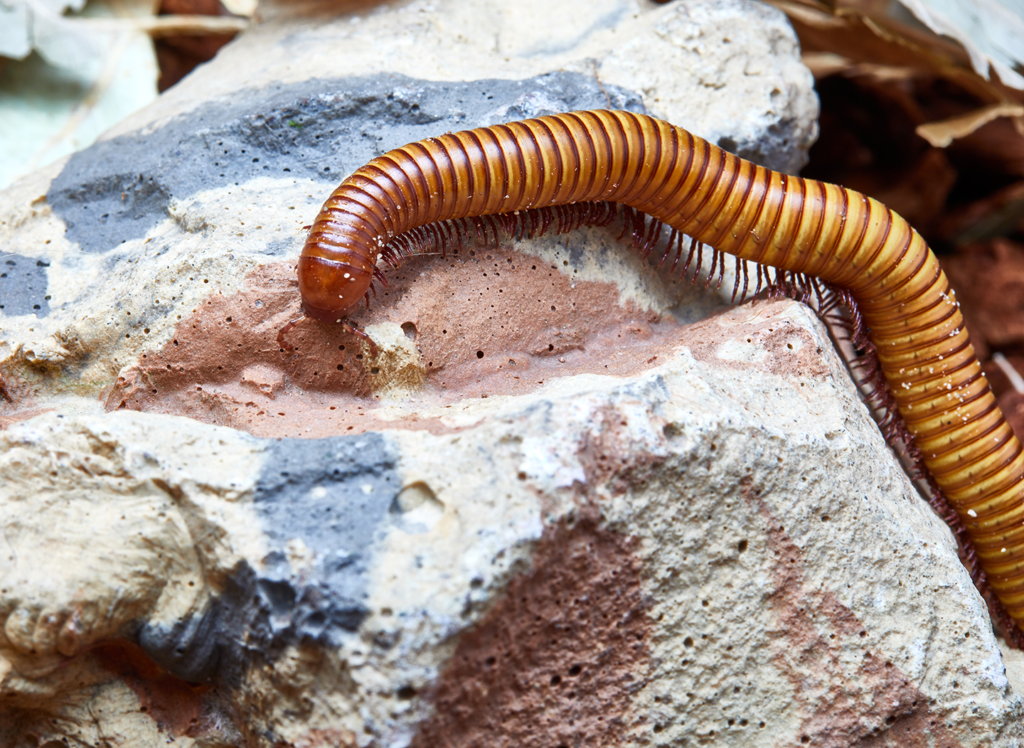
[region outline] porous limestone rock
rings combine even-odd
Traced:
[[[576,108],[612,106],[659,115],[772,167],[796,170],[814,133],[815,100],[792,33],[781,14],[750,2],[459,3],[387,4],[286,3],[262,8],[264,22],[93,147],[0,193],[0,374],[3,378],[0,443],[0,746],[249,746],[870,745],[1016,746],[1021,742],[1020,661],[1001,650],[947,531],[915,493],[873,425],[819,323],[799,304],[761,301],[726,311],[718,296],[670,279],[605,228],[415,259],[393,274],[372,308],[355,315],[380,346],[376,355],[345,332],[304,321],[289,333],[295,353],[280,350],[276,333],[299,313],[294,268],[304,226],[342,176],[383,150],[441,132]]]
[[[957,559],[950,533],[919,498],[891,456],[820,327],[807,310],[793,302],[759,302],[655,338],[651,362],[630,376],[591,373],[553,378],[528,393],[418,406],[430,429],[405,427],[322,439],[265,439],[183,418],[129,412],[71,417],[45,414],[0,433],[4,538],[4,703],[32,705],[16,715],[17,735],[89,745],[153,745],[172,736],[178,745],[337,746],[604,745],[859,745],[867,742],[978,746],[1018,744],[1021,697],[1010,687],[984,605]]]

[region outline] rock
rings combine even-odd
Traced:
[[[130,745],[155,745],[160,732],[188,745],[248,744],[263,745],[673,745],[700,740],[713,744],[851,745],[875,737],[931,734],[939,745],[1012,745],[1020,698],[1009,686],[983,603],[957,559],[950,533],[917,496],[870,420],[821,326],[795,302],[760,302],[675,331],[658,341],[654,362],[630,377],[589,374],[555,378],[529,393],[422,407],[432,431],[410,427],[319,439],[264,439],[178,417],[128,412],[74,417],[46,414],[2,432],[5,591],[4,698],[11,704],[44,697],[49,708],[22,716],[21,733],[94,745],[118,731]],[[112,706],[104,718],[85,718],[96,702]],[[81,701],[83,678],[93,696]]]
[[[586,4],[412,3],[333,18],[314,6],[265,6],[264,22],[93,147],[0,193],[0,230],[9,271],[0,282],[0,368],[10,400],[0,411],[0,515],[4,529],[0,597],[0,744],[43,745],[317,746],[798,744],[847,745],[928,734],[940,745],[1015,745],[1020,738],[1020,660],[1001,654],[983,603],[959,563],[950,534],[915,493],[862,406],[822,327],[799,304],[763,301],[727,311],[718,295],[670,279],[604,228],[411,260],[357,321],[378,341],[378,356],[348,334],[304,321],[288,334],[296,353],[279,350],[276,333],[299,312],[294,269],[304,226],[342,176],[382,150],[443,131],[576,108],[612,106],[656,113],[775,168],[797,169],[814,132],[815,101],[792,34],[780,13],[747,2],[646,4],[601,0]]]

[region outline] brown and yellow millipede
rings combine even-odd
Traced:
[[[666,224],[679,261],[683,234],[693,238],[690,254],[708,244],[721,268],[724,252],[758,264],[757,294],[761,286],[761,267],[776,269],[775,285],[807,298],[816,295],[820,310],[845,301],[854,311],[854,323],[868,336],[861,342],[874,353],[881,392],[894,407],[886,431],[903,439],[935,491],[932,501],[963,541],[976,583],[991,589],[1012,621],[1024,626],[1024,450],[999,410],[974,352],[953,292],[928,245],[906,221],[875,200],[845,188],[781,174],[736,157],[679,128],[647,116],[621,111],[581,111],[442,135],[389,151],[355,172],[330,195],[313,224],[298,264],[303,314],[321,321],[346,324],[344,317],[383,277],[377,260],[395,264],[402,255],[430,243],[443,249],[471,230],[537,232],[553,222],[558,230],[611,222],[620,203],[637,245],[648,252]],[[747,274],[738,271],[734,296],[743,277],[742,299],[747,293]]]

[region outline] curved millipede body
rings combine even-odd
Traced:
[[[312,227],[298,264],[303,313],[324,322],[339,322],[367,294],[376,275],[378,258],[396,262],[404,233],[445,220],[433,233],[443,248],[452,220],[491,216],[531,210],[571,205],[569,223],[607,222],[601,204],[617,202],[671,227],[673,238],[685,234],[726,254],[818,280],[855,305],[902,423],[898,430],[928,470],[927,480],[945,496],[947,519],[966,538],[977,581],[988,584],[1014,622],[1024,624],[1024,452],[996,403],[973,350],[953,292],[933,253],[911,225],[877,201],[846,188],[780,174],[736,157],[679,128],[650,117],[629,112],[580,111],[449,134],[404,146],[372,160],[344,181],[327,200]],[[579,212],[578,204],[598,203]]]

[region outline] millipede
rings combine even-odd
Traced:
[[[668,235],[663,265],[674,252],[671,268],[683,277],[700,272],[705,248],[711,252],[711,274],[722,282],[726,253],[737,262],[732,298],[746,299],[751,286],[746,260],[756,269],[753,297],[765,290],[806,301],[821,315],[845,321],[859,356],[853,362],[870,404],[880,407],[879,424],[891,445],[901,440],[933,507],[954,530],[975,583],[987,593],[995,617],[1017,647],[1024,641],[1024,451],[998,406],[972,347],[956,298],[937,259],[920,235],[904,220],[878,201],[847,188],[779,173],[740,158],[664,121],[629,111],[576,111],[447,134],[410,144],[381,155],[353,173],[329,196],[311,227],[297,266],[303,316],[345,327],[373,344],[365,333],[347,322],[346,315],[387,280],[377,263],[396,266],[405,255],[456,248],[468,234],[533,236],[551,229],[562,233],[584,225],[609,225],[620,217],[636,248],[647,256]]]

